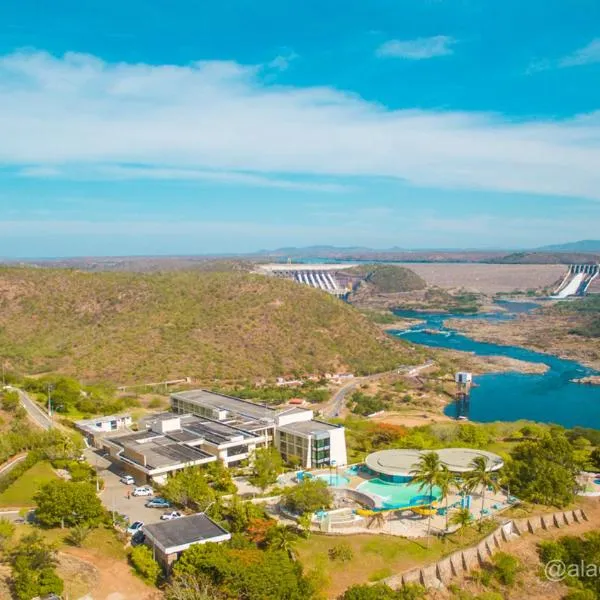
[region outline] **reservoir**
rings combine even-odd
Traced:
[[[573,361],[519,347],[501,345],[476,341],[444,326],[444,321],[449,318],[502,320],[511,319],[517,314],[530,311],[538,305],[531,303],[519,303],[505,302],[501,305],[507,312],[472,315],[440,313],[428,313],[398,310],[394,311],[399,317],[420,319],[424,322],[408,330],[390,333],[408,341],[422,345],[469,352],[482,356],[504,356],[533,363],[543,363],[550,368],[545,374],[499,373],[486,374],[476,377],[469,403],[453,402],[446,407],[445,414],[452,417],[465,416],[471,420],[481,422],[527,420],[558,424],[568,428],[579,426],[600,429],[600,386],[576,384],[570,381],[596,373],[592,369]],[[426,333],[425,329],[442,331],[445,335]]]

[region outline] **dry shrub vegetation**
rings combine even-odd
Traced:
[[[99,379],[124,383],[187,376],[204,379],[236,379],[343,370],[365,373],[387,370],[411,361],[411,352],[405,344],[390,339],[355,309],[325,293],[284,280],[237,272],[213,273],[187,271],[163,273],[92,273],[63,269],[1,268],[0,276],[0,352],[14,370],[27,373],[55,371],[90,380]]]

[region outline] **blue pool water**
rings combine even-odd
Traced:
[[[329,486],[334,487],[345,487],[351,482],[348,478],[338,474],[322,474],[315,477],[326,481]]]
[[[421,488],[419,484],[408,483],[402,484],[386,482],[378,478],[374,478],[360,485],[357,489],[361,492],[366,493],[381,500],[381,508],[400,508],[413,506],[428,505],[431,501],[428,488]],[[434,486],[432,495],[435,500],[441,499],[441,493],[440,489]]]
[[[472,389],[470,402],[454,402],[444,410],[447,415],[455,417],[463,415],[474,421],[486,422],[497,421],[512,421],[520,419],[557,423],[566,427],[578,426],[600,428],[600,386],[590,386],[574,383],[570,380],[594,374],[593,370],[573,361],[519,347],[479,342],[444,326],[444,320],[451,318],[482,318],[482,316],[451,314],[429,314],[412,311],[395,311],[400,317],[424,319],[425,323],[404,332],[395,332],[401,339],[428,346],[446,348],[468,352],[483,356],[500,355],[534,363],[541,363],[550,367],[545,374],[499,373],[486,374],[475,378],[476,387]],[[534,304],[520,303],[513,309],[512,303],[505,303],[505,307],[513,313],[495,313],[483,315],[485,319],[500,320],[514,318],[515,313],[530,311]],[[426,333],[424,329],[441,331],[444,335]]]

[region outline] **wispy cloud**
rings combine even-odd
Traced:
[[[299,58],[298,54],[292,51],[287,51],[279,55],[269,62],[267,66],[272,69],[279,71],[284,71],[288,69],[291,63]]]
[[[62,168],[32,166],[20,169],[17,174],[22,177],[45,178],[64,178],[82,180],[180,180],[215,182],[227,184],[266,188],[272,188],[296,191],[314,191],[335,193],[340,192],[348,192],[354,189],[353,186],[338,183],[314,182],[303,180],[294,180],[242,172],[229,171],[150,167],[143,167],[120,165],[98,165],[79,167],[70,165]]]
[[[377,50],[377,55],[381,57],[389,57],[416,60],[428,59],[452,54],[455,41],[452,37],[441,35],[424,38],[419,38],[411,40],[390,40],[381,45]]]
[[[596,38],[584,47],[579,49],[573,53],[561,59],[558,64],[559,67],[571,67],[595,63],[600,63],[600,38]]]
[[[528,74],[559,68],[567,68],[591,64],[600,63],[600,38],[596,38],[585,46],[564,57],[555,60],[547,59],[537,59],[530,64],[527,70]]]
[[[510,120],[496,114],[451,111],[393,110],[331,87],[297,87],[268,84],[261,66],[216,61],[200,62],[186,66],[107,63],[88,55],[70,54],[60,59],[44,53],[18,53],[0,57],[0,165],[23,171],[29,177],[173,179],[215,181],[245,185],[314,191],[346,191],[345,185],[365,184],[368,178],[389,178],[419,186],[544,194],[600,200],[600,112],[559,120]]]

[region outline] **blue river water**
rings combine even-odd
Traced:
[[[566,427],[580,426],[600,429],[600,386],[582,385],[571,381],[597,372],[574,361],[518,347],[479,342],[446,327],[443,322],[448,318],[503,320],[515,318],[516,314],[530,311],[538,306],[532,303],[503,302],[506,312],[472,315],[429,313],[395,310],[397,316],[420,319],[425,322],[404,332],[389,332],[413,343],[474,353],[481,356],[499,355],[534,363],[542,363],[550,367],[545,374],[495,373],[477,376],[469,401],[456,401],[446,407],[445,413],[453,417],[464,416],[474,421],[485,422],[525,419],[542,422],[556,423]],[[435,331],[440,333],[429,333],[424,330]]]

